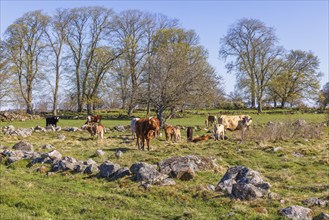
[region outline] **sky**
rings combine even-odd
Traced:
[[[225,92],[228,93],[234,90],[235,80],[235,76],[227,73],[224,61],[218,58],[219,44],[220,39],[227,33],[228,28],[238,20],[242,18],[250,18],[257,19],[265,23],[266,26],[275,28],[275,32],[279,40],[279,45],[283,46],[286,50],[296,50],[311,51],[320,59],[320,64],[319,71],[323,73],[321,81],[321,87],[329,81],[328,59],[329,45],[328,20],[329,0],[315,1],[317,0],[287,1],[280,0],[270,1],[266,0],[250,1],[222,1],[218,0],[206,1],[188,1],[190,0],[180,1],[169,0],[165,1],[127,1],[123,0],[119,1],[86,1],[60,0],[52,1],[42,0],[36,1],[24,0],[20,1],[12,0],[1,0],[1,38],[7,27],[26,12],[36,10],[42,10],[50,15],[58,8],[71,8],[85,6],[103,6],[108,8],[112,8],[115,12],[119,12],[129,9],[135,9],[155,13],[160,13],[172,18],[177,18],[183,28],[188,30],[192,29],[200,36],[200,44],[204,46],[209,52],[209,62],[216,70],[217,74],[223,77]]]

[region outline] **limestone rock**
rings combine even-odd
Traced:
[[[290,206],[280,210],[280,214],[290,219],[297,220],[312,220],[312,211],[311,209],[300,206]]]
[[[22,141],[17,143],[13,146],[13,149],[17,150],[32,151],[33,151],[33,147],[32,144],[31,144],[27,142]]]

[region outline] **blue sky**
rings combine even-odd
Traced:
[[[274,27],[280,43],[287,50],[298,49],[306,51],[312,51],[321,61],[319,70],[324,74],[321,81],[321,87],[329,81],[328,58],[329,51],[328,14],[329,7],[328,0],[316,1],[284,1],[280,0],[274,1],[186,1],[77,1],[68,0],[64,1],[59,0],[55,1],[29,1],[1,0],[1,34],[3,34],[9,25],[26,12],[40,9],[47,13],[52,14],[56,8],[68,8],[84,6],[104,6],[112,9],[116,12],[128,9],[136,9],[156,13],[161,13],[169,17],[179,19],[181,26],[186,29],[193,29],[200,37],[200,43],[209,51],[209,62],[216,68],[217,74],[223,75],[226,93],[233,91],[235,82],[235,75],[227,74],[223,61],[218,59],[219,39],[225,35],[229,26],[238,20],[245,17],[258,19],[264,22],[267,26]]]

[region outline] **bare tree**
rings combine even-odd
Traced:
[[[262,22],[256,19],[245,19],[245,18],[238,21],[238,22],[231,26],[226,35],[220,41],[221,44],[219,52],[220,57],[226,60],[231,57],[236,59],[233,61],[229,62],[226,66],[229,72],[236,71],[238,81],[243,81],[242,85],[246,86],[250,93],[251,97],[251,107],[256,107],[256,100],[258,104],[258,111],[261,112],[261,102],[268,82],[273,74],[269,69],[272,64],[280,54],[282,50],[279,48],[275,48],[275,43],[278,41],[273,28],[268,27]]]
[[[190,103],[198,97],[207,97],[213,90],[216,86],[218,82],[218,77],[216,77],[214,70],[206,61],[207,53],[199,44],[197,35],[192,31],[187,31],[180,29],[171,28],[167,29],[159,30],[154,37],[154,53],[151,60],[152,66],[152,73],[151,88],[152,94],[150,100],[152,105],[155,109],[157,116],[163,124],[162,118],[164,110],[168,109],[172,112],[164,118],[166,119],[170,118],[175,111],[178,110],[177,107]],[[144,96],[146,100],[148,96]]]
[[[1,56],[0,65],[0,108],[6,104],[6,99],[9,98],[10,90],[10,81],[12,77],[9,70],[9,62],[8,55],[6,50],[5,43],[4,41],[0,40],[0,58]]]
[[[319,78],[321,77],[321,73],[318,72],[319,61],[317,57],[311,52],[307,52],[299,50],[293,50],[288,53],[283,61],[283,65],[279,72],[272,80],[270,84],[271,91],[275,93],[279,98],[281,102],[281,107],[284,108],[286,103],[303,98],[309,98],[313,97],[318,94],[319,88]]]
[[[10,61],[10,69],[17,77],[20,91],[26,105],[26,112],[32,115],[33,111],[32,99],[33,101],[33,85],[38,75],[42,57],[42,54],[46,46],[45,42],[43,40],[45,33],[45,29],[48,22],[48,17],[42,14],[41,11],[33,11],[25,14],[14,22],[14,24],[10,25],[6,31],[6,46],[8,53],[8,58]]]
[[[51,63],[55,72],[55,84],[52,83],[52,77],[48,75],[48,81],[52,89],[53,97],[53,105],[52,110],[54,115],[57,115],[58,97],[60,77],[61,77],[62,57],[63,49],[65,42],[66,37],[65,32],[67,28],[68,24],[68,9],[57,9],[55,14],[50,19],[50,24],[49,22],[50,29],[46,29],[46,34],[48,42],[49,42],[52,53],[51,59]]]
[[[92,65],[96,49],[101,46],[101,43],[106,43],[106,35],[111,27],[110,23],[113,15],[114,14],[112,10],[101,7],[86,7],[82,8],[75,8],[70,10],[69,24],[66,31],[67,42],[71,50],[75,67],[75,86],[77,95],[78,111],[79,112],[83,111],[83,106],[86,102],[87,81],[91,72],[91,65]]]
[[[117,16],[115,18],[114,37],[116,40],[116,44],[120,47],[123,52],[123,58],[125,62],[126,69],[129,73],[131,86],[129,93],[129,98],[127,106],[128,115],[131,114],[136,105],[136,96],[138,89],[141,84],[141,79],[142,75],[145,70],[145,66],[148,52],[147,43],[147,30],[148,26],[151,21],[149,17],[144,13],[140,11],[136,10],[128,10],[122,12]]]

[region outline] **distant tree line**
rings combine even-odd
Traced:
[[[0,82],[0,104],[8,102],[18,108],[24,107],[27,113],[33,113],[34,109],[52,109],[53,115],[57,114],[58,109],[66,109],[81,112],[86,110],[90,115],[94,109],[109,108],[123,108],[130,116],[136,108],[145,108],[148,115],[153,108],[158,117],[162,118],[164,110],[170,110],[167,119],[183,108],[212,108],[221,106],[225,103],[232,103],[238,108],[248,105],[261,111],[264,103],[271,103],[276,107],[278,102],[282,108],[288,103],[296,103],[304,98],[316,99],[325,106],[328,104],[328,86],[319,92],[319,60],[313,53],[297,50],[287,52],[277,45],[277,39],[273,28],[266,27],[262,22],[252,19],[242,19],[233,24],[221,41],[219,53],[221,58],[227,62],[228,71],[235,73],[238,81],[234,92],[225,96],[223,89],[223,79],[207,61],[208,55],[207,50],[200,44],[198,35],[192,30],[186,30],[180,26],[178,20],[169,18],[164,15],[145,12],[137,10],[128,10],[118,13],[109,8],[99,7],[84,7],[68,9],[57,9],[51,16],[39,11],[32,11],[25,14],[8,27],[0,44],[1,61]]]

